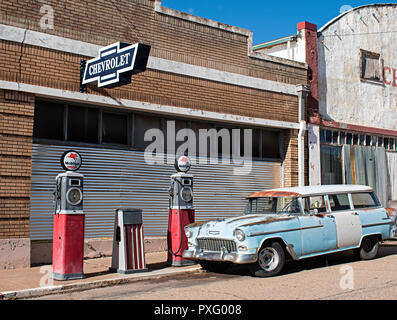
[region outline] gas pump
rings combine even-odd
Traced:
[[[77,152],[70,150],[64,153],[61,158],[61,165],[66,171],[57,175],[56,180],[56,189],[54,193],[55,206],[53,224],[53,246],[52,265],[53,267],[52,278],[58,280],[63,280],[80,279],[84,277],[83,272],[84,242],[84,220],[85,218],[83,210],[83,184],[84,176],[76,172],[80,167],[82,163],[82,158]]]
[[[184,230],[185,226],[194,222],[195,211],[193,205],[193,175],[187,173],[190,168],[190,159],[184,155],[176,159],[175,166],[178,173],[171,175],[171,185],[169,189],[168,231],[167,237],[168,249],[168,257],[167,264],[173,266],[184,266],[194,264],[193,261],[182,258],[182,254],[185,249],[187,249],[187,239]]]

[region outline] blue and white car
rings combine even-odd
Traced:
[[[315,186],[273,189],[254,193],[248,197],[246,212],[240,216],[229,218],[222,218],[186,225],[185,230],[188,241],[188,247],[183,253],[184,258],[196,260],[205,270],[222,272],[230,263],[246,264],[255,276],[264,277],[276,275],[282,271],[287,257],[296,260],[348,250],[353,250],[358,257],[365,260],[375,258],[378,252],[379,243],[388,239],[397,239],[396,215],[395,211],[382,207],[373,190],[369,186],[351,185],[325,185]]]

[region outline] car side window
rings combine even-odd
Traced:
[[[304,207],[304,214],[309,214],[324,213],[327,211],[324,199],[324,196],[312,196],[308,197],[304,197],[303,199]]]
[[[362,208],[373,207],[377,207],[381,205],[373,192],[363,192],[361,193],[352,193],[352,198],[353,204],[355,209]]]
[[[350,210],[350,206],[348,194],[329,194],[328,197],[331,210],[332,211],[337,211]]]
[[[301,211],[300,212],[300,207],[299,203],[298,198],[294,198],[293,200],[288,203],[287,204],[282,210],[282,211],[287,213],[291,215],[300,215]]]

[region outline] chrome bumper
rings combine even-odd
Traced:
[[[197,260],[223,261],[227,261],[232,262],[237,264],[241,264],[252,263],[257,261],[257,254],[241,254],[225,252],[206,251],[186,250],[182,253],[183,258]]]

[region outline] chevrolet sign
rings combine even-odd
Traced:
[[[82,83],[84,85],[91,82],[98,81],[98,87],[105,87],[110,88],[131,83],[131,75],[145,71],[151,46],[140,43],[132,45],[120,42],[99,49],[99,57],[90,60],[86,62]]]

